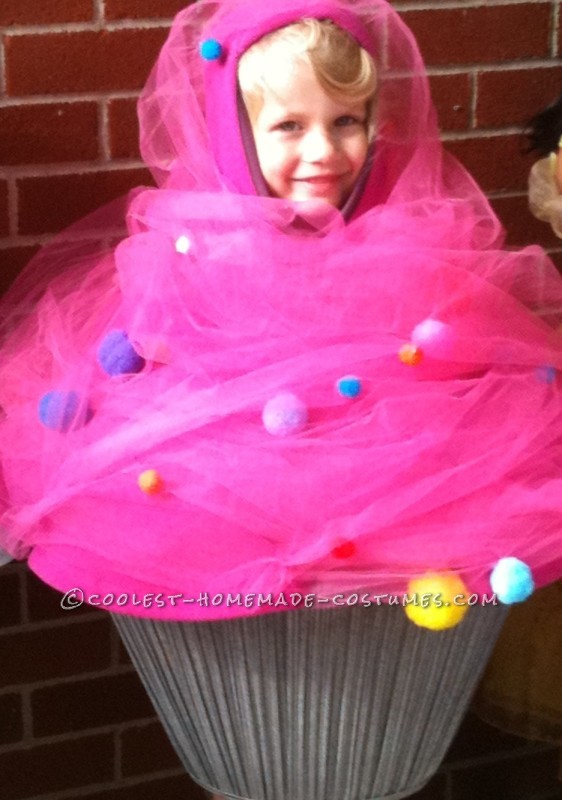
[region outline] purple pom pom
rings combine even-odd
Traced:
[[[264,426],[270,434],[278,436],[283,436],[298,432],[306,426],[308,419],[308,411],[305,405],[298,397],[291,393],[282,393],[269,400],[263,409],[262,418]]]
[[[113,330],[107,334],[99,346],[97,355],[98,361],[101,367],[107,374],[112,376],[126,374],[138,373],[144,368],[146,361],[135,350],[130,342],[126,332],[122,330]]]
[[[54,390],[43,395],[39,403],[38,413],[41,423],[46,427],[52,430],[63,432],[83,426],[91,418],[92,413],[78,392]]]
[[[545,383],[549,385],[555,383],[557,376],[557,371],[555,367],[551,365],[544,365],[546,366],[537,367],[536,372],[537,379],[541,382]]]

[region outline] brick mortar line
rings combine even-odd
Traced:
[[[7,179],[8,185],[8,222],[10,237],[18,234],[18,209],[19,203],[16,177],[12,176],[5,172],[4,174]]]
[[[3,167],[4,176],[8,181],[13,180],[41,179],[52,177],[75,177],[81,175],[93,175],[103,172],[132,171],[148,167],[141,159],[114,159],[110,161],[104,161],[99,157],[90,161],[68,162],[55,162],[44,164],[33,164],[9,165]],[[504,136],[520,136],[523,132],[523,127],[510,125],[503,128],[493,127],[444,132],[440,136],[442,143],[477,139],[481,140],[498,138]]]
[[[426,64],[426,73],[430,76],[434,75],[463,74],[478,71],[497,73],[501,72],[538,70],[558,66],[562,66],[562,60],[557,57],[545,56],[538,58],[519,60],[515,58],[506,59],[502,61],[494,62],[476,61],[478,62],[465,62],[461,64],[450,65],[438,65]]]
[[[459,141],[479,139],[492,139],[507,136],[518,136],[522,134],[524,130],[524,126],[509,126],[504,128],[477,128],[472,130],[443,132],[440,138],[443,143],[454,141]]]
[[[554,743],[532,742],[522,739],[522,744],[515,750],[494,752],[487,755],[469,757],[464,760],[460,759],[442,764],[440,769],[443,771],[447,770],[452,773],[476,766],[483,766],[501,761],[502,762],[512,761],[522,756],[537,754],[555,750],[560,747]]]
[[[115,734],[119,735],[137,727],[147,727],[159,721],[155,711],[153,716],[140,718],[126,722],[120,722],[88,728],[82,728],[78,730],[67,731],[63,733],[44,736],[31,736],[22,740],[0,746],[0,755],[8,755],[15,751],[30,750],[34,748],[59,744],[74,740],[79,736],[83,738],[101,735],[113,736]]]
[[[12,684],[2,688],[1,694],[12,694],[26,690],[33,692],[40,690],[64,686],[111,677],[136,674],[136,671],[131,665],[126,665],[114,666],[110,665],[109,667],[90,672],[86,672],[72,675],[27,682],[20,684]],[[49,738],[51,737],[36,737],[37,739]],[[61,735],[63,734],[53,734],[53,736]],[[0,753],[2,749],[0,746]]]
[[[132,91],[108,91],[76,93],[67,93],[43,95],[25,95],[12,97],[6,96],[0,99],[0,109],[4,107],[15,107],[37,105],[52,105],[85,102],[98,102],[106,100],[109,101],[116,99],[137,99],[141,90]]]
[[[456,65],[453,66],[435,67],[428,66],[427,71],[428,76],[455,74],[464,74],[474,72],[480,70],[491,73],[497,73],[523,71],[528,72],[554,68],[558,67],[562,68],[562,61],[556,57],[530,60],[511,60],[494,64],[478,62],[464,65],[464,68]]]
[[[519,190],[505,190],[501,191],[490,191],[486,192],[486,196],[488,200],[504,199],[521,198],[527,198],[527,191]]]
[[[91,622],[95,620],[102,620],[102,615],[92,608],[91,612],[73,615],[72,611],[64,612],[67,616],[55,619],[36,621],[25,620],[24,622],[4,627],[0,629],[0,644],[4,637],[16,635],[19,633],[32,633],[45,630],[52,630],[70,625],[78,625],[83,621]],[[0,690],[0,695],[6,690],[2,687]]]
[[[143,161],[136,159],[117,159],[110,162],[104,162],[99,159],[86,162],[56,162],[45,164],[24,164],[17,166],[4,166],[2,169],[6,177],[22,179],[73,176],[94,174],[102,172],[131,171],[147,167]]]
[[[33,105],[42,105],[120,99],[137,99],[143,88],[132,90],[106,90],[100,91],[55,93],[49,94],[5,95],[0,98],[0,108]],[[557,57],[552,57],[518,61],[512,60],[498,63],[482,62],[469,62],[460,65],[442,66],[427,66],[427,73],[428,77],[448,76],[472,74],[479,71],[487,73],[495,73],[523,71],[538,71],[557,67],[562,68],[562,60]]]
[[[558,49],[558,37],[560,25],[560,3],[554,2],[552,8],[552,36],[550,46],[550,51],[553,58],[556,58]]]
[[[154,712],[154,717],[153,717],[127,721],[115,724],[114,728],[121,734],[134,730],[139,731],[152,725],[156,722],[161,724],[156,711]]]
[[[470,131],[475,131],[477,128],[477,111],[479,82],[478,81],[478,71],[473,71],[470,75],[470,83],[471,91],[469,113],[469,127]]]
[[[15,36],[97,31],[102,30],[111,31],[135,29],[169,28],[173,21],[173,17],[150,17],[119,20],[114,21],[96,18],[90,22],[65,22],[37,25],[22,25],[0,26],[0,34]],[[459,5],[458,0],[441,0],[438,4],[435,0],[425,3],[397,3],[393,6],[398,12],[411,11],[431,11],[444,9],[461,11],[470,8],[508,7],[515,5],[531,5],[531,0],[468,0]],[[545,6],[553,0],[532,0],[533,4],[539,3]]]
[[[48,246],[56,238],[59,244],[64,244],[81,242],[96,243],[99,247],[100,257],[114,250],[116,246],[120,241],[128,236],[126,225],[124,223],[122,227],[115,227],[100,233],[99,229],[85,229],[73,235],[69,234],[69,225],[58,228],[52,231],[33,233],[24,233],[9,237],[0,238],[0,252],[4,250]],[[128,192],[124,192],[115,198],[118,202],[127,196]],[[91,611],[102,611],[102,606],[93,606]],[[12,630],[14,626],[8,628],[0,629],[0,637],[5,630]],[[95,211],[108,204],[100,203]],[[155,186],[147,186],[146,189],[155,189]],[[82,217],[77,221],[83,221]],[[63,234],[67,234],[63,240]],[[113,203],[110,199],[109,204]]]
[[[40,246],[51,243],[55,236],[60,237],[64,229],[55,232],[50,232],[33,235],[34,234],[17,234],[13,236],[5,237],[0,238],[0,251],[16,247],[20,248],[29,247]],[[109,236],[113,239],[123,237],[126,233],[123,227],[107,230],[101,238],[98,230],[85,230],[80,233],[73,236],[68,235],[65,241],[72,242],[83,240],[91,241],[93,238],[100,241]],[[5,630],[12,630],[19,626],[11,626],[0,628],[0,637]],[[34,624],[43,624],[48,621],[44,621],[40,623],[31,623]],[[85,618],[82,614],[81,618]]]
[[[393,7],[399,12],[404,11],[433,10],[444,9],[463,10],[466,8],[482,8],[521,5],[534,5],[538,4],[546,5],[553,0],[462,0],[438,0],[427,0],[427,2],[412,3],[404,0],[400,2],[393,3]]]
[[[91,32],[100,32],[142,29],[167,29],[171,26],[173,18],[157,18],[103,22],[82,22],[58,23],[30,26],[20,25],[4,26],[0,27],[0,33],[8,37],[35,36]]]
[[[101,791],[117,789],[130,788],[137,786],[141,787],[148,786],[153,782],[171,777],[185,776],[188,773],[182,767],[171,770],[166,770],[145,774],[131,778],[124,779],[118,782],[114,781],[95,784],[68,790],[59,790],[51,793],[38,795],[24,799],[27,800],[76,800],[76,798],[87,798],[97,794]]]
[[[5,67],[5,58],[4,37],[0,35],[0,96],[6,92]]]
[[[524,71],[536,71],[558,67],[562,68],[562,61],[557,57],[517,61],[510,61],[502,63],[472,62],[461,65],[441,66],[429,66],[426,73],[429,77],[461,75],[472,74],[477,71],[492,73]],[[133,90],[121,90],[93,92],[80,92],[8,96],[0,97],[0,108],[33,105],[42,105],[78,102],[87,102],[118,99],[137,99],[142,89]]]
[[[105,98],[98,103],[97,115],[98,121],[98,134],[99,154],[105,165],[111,161],[111,152],[109,126],[109,101]]]
[[[94,20],[102,25],[105,20],[105,0],[93,0],[94,4]]]

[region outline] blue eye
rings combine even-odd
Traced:
[[[298,130],[299,126],[297,122],[288,120],[277,125],[277,129],[283,131],[288,132],[292,132]]]
[[[355,117],[351,115],[342,115],[335,120],[335,125],[338,127],[344,127],[354,125],[356,124],[363,125],[364,121]]]

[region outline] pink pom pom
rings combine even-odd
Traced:
[[[262,418],[264,426],[270,434],[278,436],[283,436],[298,432],[304,428],[308,420],[308,410],[304,403],[295,395],[291,393],[282,393],[269,400],[263,409]]]
[[[412,342],[418,347],[423,348],[424,353],[438,358],[451,357],[453,353],[455,340],[454,330],[452,326],[437,319],[431,318],[427,318],[416,326],[413,331],[411,337]]]

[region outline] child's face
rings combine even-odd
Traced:
[[[368,147],[366,102],[353,99],[332,99],[318,82],[309,63],[296,58],[291,70],[271,68],[260,112],[251,124],[261,171],[272,195],[294,201],[323,200],[336,207],[341,207],[349,195],[366,159]]]

